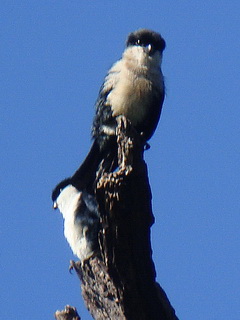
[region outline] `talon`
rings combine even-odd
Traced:
[[[144,150],[149,150],[150,148],[150,144],[146,142],[144,146]]]
[[[75,261],[71,260],[70,261],[69,267],[69,271],[72,275],[72,270],[75,269]]]

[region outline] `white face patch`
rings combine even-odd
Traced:
[[[72,216],[74,212],[74,209],[73,211],[74,206],[77,206],[80,194],[78,190],[74,187],[71,185],[69,185],[63,189],[58,197],[56,201],[57,206],[59,210],[62,214],[64,218],[65,218],[71,214]]]

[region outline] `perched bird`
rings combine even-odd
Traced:
[[[62,189],[70,183],[79,190],[86,190],[91,194],[99,165],[104,159],[104,169],[115,169],[117,165],[117,150],[116,135],[117,117],[123,115],[129,120],[141,137],[144,145],[152,136],[157,126],[160,116],[165,93],[164,86],[164,81],[161,69],[162,55],[166,43],[159,33],[145,29],[141,29],[129,34],[126,43],[126,47],[122,55],[122,58],[115,63],[108,72],[100,89],[99,95],[96,104],[96,112],[93,123],[92,132],[93,144],[86,158],[77,171],[71,177],[60,182],[53,191],[52,198],[54,202]]]
[[[64,219],[64,234],[74,254],[83,262],[97,252],[99,247],[98,244],[98,232],[100,227],[99,220],[99,214],[97,204],[94,196],[91,195],[84,191],[80,191],[70,184],[63,188],[55,200],[53,204],[54,208],[59,210],[62,214]]]
[[[164,96],[164,81],[160,66],[162,61],[162,53],[165,47],[165,42],[161,35],[153,31],[141,29],[130,34],[127,39],[126,46],[121,59],[115,63],[109,71],[100,90],[98,99],[96,105],[96,114],[94,119],[92,133],[94,140],[98,140],[98,144],[102,150],[105,145],[105,140],[108,140],[110,135],[115,135],[116,123],[116,117],[123,114],[131,123],[140,134],[142,134],[145,141],[149,140],[154,133],[160,117]]]

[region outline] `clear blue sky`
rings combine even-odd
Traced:
[[[167,47],[164,53],[163,70],[166,79],[167,95],[160,123],[151,143],[151,149],[145,153],[153,195],[153,206],[156,222],[152,229],[152,244],[158,280],[162,285],[181,320],[239,320],[240,282],[240,164],[240,107],[240,46],[239,1],[161,1],[157,0],[141,1],[62,1],[20,1],[2,0],[0,23],[1,42],[0,55],[1,157],[0,284],[1,290],[0,319],[53,319],[53,313],[67,304],[76,306],[83,320],[91,319],[80,298],[79,283],[77,277],[68,273],[68,263],[73,256],[63,235],[62,217],[59,213],[51,210],[50,192],[57,182],[73,173],[85,156],[90,146],[90,129],[94,111],[94,104],[102,81],[108,68],[120,57],[127,34],[140,27],[150,28],[160,32],[166,40]]]

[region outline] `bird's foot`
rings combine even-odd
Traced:
[[[75,261],[71,260],[70,261],[69,267],[69,271],[72,275],[72,270],[76,268],[76,266]]]

